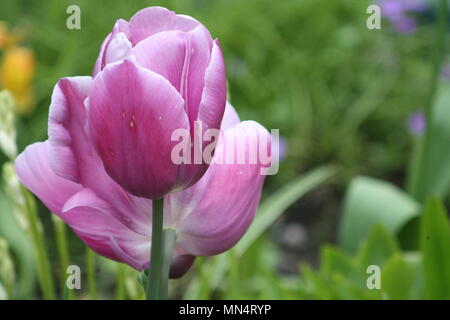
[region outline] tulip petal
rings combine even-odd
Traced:
[[[190,32],[184,32],[175,30],[158,33],[147,38],[135,46],[132,50],[137,62],[142,66],[161,75],[170,81],[173,86],[178,90],[185,101],[185,109],[189,116],[191,131],[193,127],[193,122],[197,119],[199,106],[205,79],[205,73],[210,61],[211,50],[213,46],[212,39],[207,29],[200,25]],[[222,78],[224,86],[226,80]],[[217,69],[209,71],[214,73]]]
[[[198,137],[193,129],[195,125],[192,121],[197,120],[201,126],[201,130],[200,134],[206,133],[208,129],[220,129],[226,103],[226,83],[224,62],[221,50],[216,39],[213,45],[213,47],[210,61],[205,73],[203,85],[204,84],[200,103],[196,99],[195,89],[189,107],[189,116],[191,120],[191,134],[192,140],[197,142],[202,145],[201,151],[204,151],[207,145],[212,142],[202,140],[204,137]],[[181,190],[194,184],[203,176],[208,167],[207,163],[195,164],[193,159],[190,164],[183,164],[180,169],[179,174],[179,179],[180,183],[176,186]],[[194,150],[191,150],[192,157],[194,157]]]
[[[92,190],[85,188],[71,197],[65,204],[61,217],[83,241],[95,251],[110,258],[127,263],[138,270],[148,258],[149,252],[151,232],[149,226],[148,235],[142,235],[135,232],[125,224],[114,217],[111,213],[112,209],[109,204],[98,197]]]
[[[187,53],[182,76],[180,92],[187,104],[185,107],[188,113],[191,126],[191,130],[193,121],[197,120],[199,111],[199,107],[202,96],[202,92],[204,89],[206,77],[206,72],[212,56],[213,44],[211,36],[206,28],[202,26],[198,26],[193,30],[187,33],[186,51]],[[223,84],[225,85],[227,79],[223,78]]]
[[[172,263],[170,269],[170,273],[169,275],[171,279],[174,279],[179,278],[185,274],[190,268],[194,262],[195,260],[195,256],[190,255],[186,254],[175,254],[172,260]]]
[[[122,19],[118,19],[115,24],[113,29],[111,33],[107,35],[102,43],[99,53],[99,55],[96,61],[93,72],[93,76],[94,76],[103,69],[106,64],[105,63],[105,54],[106,50],[109,46],[109,44],[111,40],[116,34],[121,33],[123,33],[128,39],[129,31],[129,27],[128,22]]]
[[[190,31],[200,24],[198,21],[190,17],[182,15],[178,15],[174,12],[161,7],[148,7],[139,11],[131,18],[129,23],[130,29],[130,39],[134,46],[140,41],[154,34],[165,31],[171,30]]]
[[[235,244],[242,236],[249,226],[254,216],[259,201],[264,178],[261,174],[262,163],[251,164],[250,155],[252,149],[267,148],[271,141],[269,132],[260,125],[252,121],[245,121],[231,129],[227,130],[219,140],[213,160],[217,161],[217,156],[230,150],[228,142],[240,141],[244,143],[244,152],[246,160],[244,164],[232,163],[212,163],[203,177],[191,187],[183,191],[165,196],[165,211],[168,221],[168,225],[177,230],[178,236],[177,242],[183,250],[192,255],[209,256],[225,251]]]
[[[210,61],[205,73],[204,86],[198,111],[198,120],[202,122],[204,129],[212,128],[219,129],[225,108],[226,102],[226,75],[224,62],[221,49],[218,40],[216,39],[213,45]]]
[[[127,263],[139,270],[138,266],[148,264],[150,248],[151,224],[147,226],[148,236],[143,236],[133,231],[109,213],[114,210],[105,202],[99,198],[90,190],[82,187],[81,185],[60,177],[53,172],[49,165],[50,150],[49,141],[31,144],[17,158],[15,162],[16,171],[21,182],[33,193],[54,213],[61,217],[86,244],[99,254],[115,260]],[[127,253],[131,258],[124,259],[123,251]],[[132,259],[140,261],[139,265],[132,264]],[[118,245],[122,253],[118,253],[117,249]]]
[[[185,61],[186,49],[186,33],[179,31],[173,30],[158,33],[147,38],[140,42],[133,48],[131,52],[135,57],[137,62],[142,66],[150,70],[159,74],[168,80],[179,92],[180,90],[181,76],[183,71],[183,66]]]
[[[73,195],[82,189],[81,185],[57,176],[52,170],[49,165],[50,147],[48,141],[35,143],[27,147],[25,151],[18,156],[15,162],[15,168],[20,181],[48,207],[53,213],[60,215],[65,202]]]
[[[153,199],[158,198],[171,191],[177,176],[178,166],[174,164],[171,158],[171,151],[177,142],[171,140],[172,133],[177,129],[188,130],[189,126],[187,117],[183,109],[184,102],[177,90],[163,77],[153,72],[138,66],[128,59],[108,66],[94,78],[93,89],[88,101],[89,111],[89,126],[92,139],[107,171],[112,178],[129,192],[135,195]]]
[[[131,50],[132,46],[124,33],[118,33],[111,38],[107,47],[105,50],[104,59],[104,66],[111,63],[121,60],[127,57]]]
[[[55,87],[52,96],[52,101],[50,106],[49,117],[48,132],[51,149],[51,164],[52,168],[56,174],[71,181],[78,182],[80,174],[75,152],[72,148],[77,141],[82,140],[77,136],[84,136],[83,128],[84,118],[84,99],[88,96],[92,81],[90,77],[76,77],[72,78],[64,78],[59,81]],[[79,130],[71,130],[73,127],[79,127]],[[68,120],[70,121],[67,125]]]
[[[100,199],[90,189],[84,189],[71,197],[65,205],[61,217],[84,242],[96,252],[109,258],[118,261],[126,263],[138,270],[148,269],[150,263],[151,231],[151,223],[148,227],[148,235],[141,235],[136,233],[130,229],[124,224],[109,214],[110,210],[109,204]],[[195,258],[175,247],[170,273],[171,278],[182,276],[191,266]]]
[[[50,150],[50,163],[53,170],[59,176],[80,184],[92,190],[101,198],[111,204],[113,209],[112,213],[118,218],[129,222],[137,232],[146,233],[151,215],[151,201],[133,196],[125,191],[116,183],[107,174],[86,130],[87,120],[87,113],[83,102],[90,91],[92,81],[90,77],[62,78],[55,87],[50,108],[48,129]]]
[[[226,130],[234,127],[240,123],[240,119],[238,114],[233,106],[227,101],[223,117],[221,124],[221,130]]]
[[[131,234],[135,234],[127,226],[110,214],[112,210],[109,204],[100,198],[90,189],[84,188],[67,200],[62,211],[61,218],[75,230],[87,236],[109,237],[111,235],[121,238],[125,238]]]

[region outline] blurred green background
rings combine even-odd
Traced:
[[[256,241],[239,264],[241,270],[237,276],[231,268],[228,289],[209,291],[203,280],[203,297],[299,298],[303,295],[289,287],[290,278],[298,276],[299,264],[306,263],[315,267],[319,264],[319,247],[328,243],[336,243],[345,190],[353,177],[363,174],[388,181],[401,188],[405,186],[415,137],[407,130],[407,116],[425,106],[429,88],[433,41],[433,27],[419,27],[414,34],[402,35],[393,32],[388,22],[383,20],[381,30],[369,30],[366,26],[368,0],[244,0],[99,1],[61,1],[1,0],[0,5],[0,20],[12,27],[20,28],[26,32],[26,44],[35,54],[36,72],[32,86],[34,97],[34,111],[18,119],[18,143],[20,152],[28,144],[46,139],[48,110],[53,87],[60,77],[91,74],[101,43],[119,17],[127,20],[138,10],[148,6],[159,5],[194,17],[206,25],[214,37],[220,38],[226,61],[230,98],[242,119],[254,119],[268,128],[279,128],[287,144],[287,157],[281,163],[279,173],[266,179],[264,198],[268,197],[294,178],[320,165],[333,164],[339,173],[328,183],[314,189],[288,209],[267,233]],[[101,260],[98,275],[100,297],[110,298],[117,270],[114,264]],[[200,258],[191,272],[181,281],[173,285],[173,297],[180,297],[192,279],[215,267]],[[81,7],[81,30],[67,30],[66,25],[66,7],[75,3]],[[40,206],[40,214],[45,227],[51,261],[57,261],[51,221],[45,208]],[[73,264],[85,265],[83,244],[71,233],[70,245]],[[0,235],[11,238],[12,229],[0,220]],[[235,287],[240,277],[252,283],[247,291]],[[15,251],[13,255],[30,254],[25,243],[22,252]],[[256,261],[261,261],[261,267],[254,268]],[[39,294],[35,289],[31,296],[36,298]],[[0,164],[7,158],[0,154]],[[287,283],[287,289],[279,283]]]

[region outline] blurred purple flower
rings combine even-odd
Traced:
[[[278,150],[279,154],[279,158],[278,158],[280,162],[284,160],[286,158],[288,151],[288,145],[286,140],[287,139],[282,136],[279,136],[279,141],[276,140],[278,139],[273,139],[274,146],[274,150]]]
[[[407,125],[410,132],[414,135],[418,135],[422,134],[425,128],[426,124],[426,119],[424,114],[422,110],[420,110],[416,112],[409,115],[407,119]]]
[[[389,20],[396,32],[403,33],[401,34],[411,33],[415,31],[417,26],[416,20],[412,17],[407,14],[412,13],[419,13],[425,11],[427,8],[427,4],[425,0],[380,0],[376,2],[380,7],[382,16]]]
[[[450,81],[450,64],[446,64],[442,67],[441,72],[441,76],[445,79],[443,80]]]

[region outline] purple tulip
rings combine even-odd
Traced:
[[[38,197],[54,213],[61,217],[88,246],[99,254],[114,260],[126,263],[139,271],[149,267],[149,255],[151,244],[152,200],[135,196],[127,192],[107,174],[99,154],[86,133],[85,126],[88,115],[83,105],[93,81],[88,77],[74,77],[60,80],[53,94],[49,122],[49,140],[31,145],[16,159],[15,168],[22,183]],[[250,225],[258,205],[265,176],[260,174],[262,164],[219,164],[215,161],[230,140],[240,139],[245,142],[246,151],[259,144],[266,148],[270,147],[271,139],[269,132],[256,122],[250,121],[241,122],[233,107],[227,104],[221,127],[222,132],[211,164],[202,178],[194,185],[180,192],[167,195],[164,199],[164,227],[175,229],[177,236],[170,274],[171,277],[180,277],[190,268],[196,256],[210,256],[227,250],[238,241]]]
[[[103,42],[93,73],[94,77],[86,100],[87,122],[91,139],[107,172],[111,178],[133,195],[154,199],[162,198],[167,193],[182,190],[196,183],[207,170],[208,164],[202,161],[180,164],[175,164],[171,158],[171,151],[177,142],[171,140],[171,133],[178,128],[190,131],[192,139],[196,138],[195,126],[199,125],[203,131],[210,129],[219,129],[226,102],[226,81],[224,61],[218,40],[213,40],[207,29],[193,18],[176,14],[166,9],[158,7],[149,7],[138,12],[128,21],[118,20],[112,31]],[[73,168],[66,168],[68,176],[74,177],[76,173]],[[70,140],[61,143],[63,148],[70,149]],[[74,153],[66,152],[64,156],[75,158]],[[207,144],[203,142],[198,152],[202,152]],[[192,159],[196,155],[192,151]]]

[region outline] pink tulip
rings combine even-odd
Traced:
[[[149,267],[149,255],[151,244],[152,200],[137,197],[127,192],[106,173],[100,156],[86,132],[87,113],[83,103],[93,85],[90,76],[60,79],[53,93],[49,119],[49,140],[30,145],[16,160],[15,167],[21,182],[39,198],[54,213],[61,217],[86,244],[97,253],[114,260],[126,263],[139,271]],[[215,158],[224,151],[224,147],[229,139],[243,139],[246,151],[257,144],[262,144],[266,149],[270,144],[270,134],[260,125],[252,121],[241,122],[232,106],[228,104],[222,123],[222,131],[212,163],[198,183],[185,190],[165,196],[164,227],[175,229],[177,236],[170,274],[171,277],[180,277],[190,268],[196,256],[207,256],[217,254],[230,248],[240,239],[249,226],[254,216],[259,200],[264,179],[260,172],[262,164],[214,164]]]
[[[171,151],[178,141],[171,141],[171,134],[176,129],[187,129],[194,140],[194,130],[196,123],[201,125],[203,131],[212,128],[219,129],[226,102],[226,79],[224,62],[218,40],[213,40],[207,29],[193,18],[176,14],[166,9],[158,7],[150,7],[137,12],[129,21],[118,20],[112,31],[103,42],[94,70],[94,76],[86,104],[88,112],[86,121],[90,132],[89,136],[109,176],[131,194],[152,199],[159,199],[168,193],[185,189],[198,181],[208,168],[208,163],[175,164],[171,158]],[[73,178],[76,172],[65,172]],[[207,145],[202,143],[200,151]],[[64,154],[70,158],[74,155]]]

